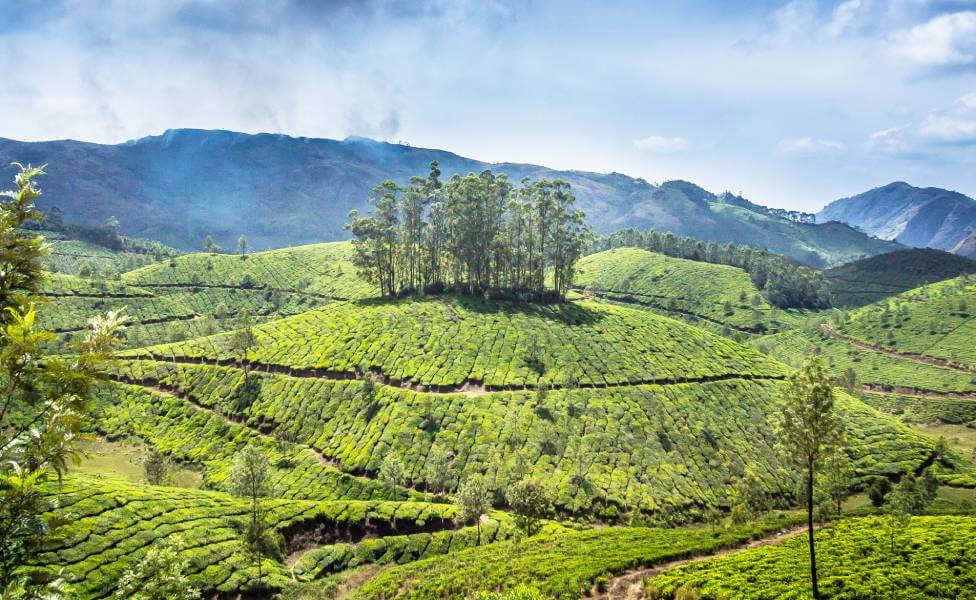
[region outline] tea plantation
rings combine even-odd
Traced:
[[[494,389],[513,389],[543,385],[597,387],[612,385],[700,380],[728,377],[779,378],[787,372],[780,364],[720,336],[638,309],[598,302],[577,302],[554,305],[532,305],[448,297],[436,299],[413,299],[333,304],[254,328],[256,342],[245,357],[250,364],[296,373],[305,372],[334,377],[350,377],[367,369],[393,383],[431,388],[459,388],[467,384]],[[235,361],[242,358],[234,348],[234,335],[227,334],[133,351],[128,356],[191,361]]]
[[[347,241],[294,247],[244,255],[201,253],[182,256],[125,273],[122,278],[126,283],[139,286],[168,287],[235,287],[273,289],[283,291],[297,291],[339,299],[356,299],[376,295],[376,289],[359,278],[352,263],[352,246]]]
[[[817,533],[821,592],[825,598],[849,600],[868,598],[905,599],[930,598],[976,598],[976,516],[922,516],[912,518],[907,527],[890,530],[882,517],[847,519],[829,526]],[[676,568],[647,582],[647,588],[653,588],[660,598],[674,598],[680,588],[695,590],[704,599],[733,598],[764,600],[809,598],[809,573],[804,536],[798,536],[779,544],[745,551]]]
[[[570,512],[597,512],[611,519],[621,511],[636,509],[685,519],[696,514],[700,505],[727,506],[730,487],[749,467],[773,496],[790,492],[794,483],[776,451],[770,419],[779,391],[779,382],[741,378],[710,382],[551,390],[542,397],[535,391],[511,391],[472,395],[427,393],[381,385],[371,394],[364,394],[362,381],[252,373],[248,384],[240,368],[134,360],[119,365],[118,377],[145,385],[160,386],[186,396],[193,405],[222,414],[240,423],[308,444],[350,473],[375,473],[387,452],[402,456],[409,479],[419,486],[425,479],[425,459],[435,447],[453,457],[448,486],[452,489],[472,473],[488,474],[498,490],[527,473],[546,482],[557,505]],[[932,443],[854,399],[841,398],[850,434],[859,440],[856,455],[861,477],[897,473],[917,466],[930,454]]]
[[[930,358],[976,373],[976,310],[976,278],[966,275],[961,277],[924,286],[850,312],[849,317],[837,325],[837,330],[844,335],[893,351]]]
[[[71,586],[73,598],[101,598],[112,592],[122,572],[135,565],[155,542],[181,536],[191,565],[190,580],[202,590],[231,592],[250,587],[280,588],[295,579],[307,578],[362,564],[411,560],[476,543],[474,527],[456,531],[454,505],[395,501],[332,501],[320,502],[272,499],[264,504],[281,537],[281,556],[264,558],[261,584],[257,584],[256,566],[241,554],[240,522],[247,519],[248,502],[220,492],[140,485],[109,477],[71,475],[57,489],[59,504],[48,517],[64,523],[31,560],[33,568],[51,578],[59,573]],[[486,525],[482,540],[503,539],[512,533],[511,523],[503,513],[496,514]],[[323,559],[327,549],[336,549],[339,542],[348,554],[344,563],[338,566]],[[292,569],[282,562],[287,555],[294,555],[298,565]],[[310,543],[317,549],[307,552]]]
[[[586,256],[578,264],[579,274],[576,281],[580,288],[618,300],[646,304],[679,316],[690,316],[751,333],[763,332],[772,327],[770,319],[771,308],[746,272],[739,268],[671,257],[636,248],[618,248]]]

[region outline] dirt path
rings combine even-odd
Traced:
[[[737,547],[725,549],[709,554],[704,554],[685,559],[677,560],[655,566],[626,572],[615,577],[611,580],[606,592],[593,594],[591,597],[601,600],[639,600],[644,598],[643,582],[668,570],[681,566],[750,549],[757,548],[779,543],[798,534],[805,532],[806,525],[799,525],[794,527],[776,532]]]
[[[972,374],[976,372],[973,368],[946,360],[931,357],[916,353],[901,352],[887,348],[848,336],[833,329],[827,322],[822,325],[823,331],[829,336],[835,339],[846,342],[856,347],[866,350],[882,353],[890,356],[920,363],[932,365]]]

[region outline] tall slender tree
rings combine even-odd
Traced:
[[[820,599],[817,571],[813,523],[815,474],[819,465],[839,449],[843,441],[843,426],[835,406],[834,392],[825,366],[819,357],[814,357],[788,377],[783,390],[778,427],[779,440],[788,457],[803,471],[808,533],[812,593],[815,600]]]

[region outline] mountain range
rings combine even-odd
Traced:
[[[506,173],[510,178],[562,178],[571,183],[578,204],[597,233],[605,234],[624,227],[654,228],[722,243],[737,242],[765,248],[816,266],[831,265],[900,248],[898,244],[873,238],[839,223],[812,224],[810,215],[767,208],[730,194],[714,194],[690,182],[672,181],[657,185],[618,173],[605,174],[572,170],[562,171],[529,164],[483,162],[441,150],[420,148],[353,137],[341,141],[270,134],[248,134],[218,130],[178,129],[120,144],[108,145],[68,140],[33,142],[0,139],[0,165],[16,161],[47,165],[41,209],[59,208],[66,222],[98,226],[114,215],[123,234],[154,239],[182,249],[200,249],[207,234],[226,247],[234,247],[240,234],[246,235],[252,248],[260,249],[348,238],[343,226],[351,209],[364,210],[370,190],[387,178],[405,184],[411,176],[425,174],[432,159],[438,161],[444,176],[489,170]],[[14,167],[4,166],[0,175],[9,181]]]
[[[933,248],[952,251],[976,258],[976,241],[965,242],[976,227],[976,200],[957,192],[932,187],[918,188],[903,182],[895,182],[854,196],[833,201],[817,214],[817,222],[834,220],[850,224],[873,236],[895,241],[908,246]]]

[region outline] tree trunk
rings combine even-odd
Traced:
[[[820,600],[817,573],[814,536],[813,519],[813,500],[814,466],[812,461],[809,461],[807,471],[807,507],[808,539],[810,558],[812,592],[814,600]]]

